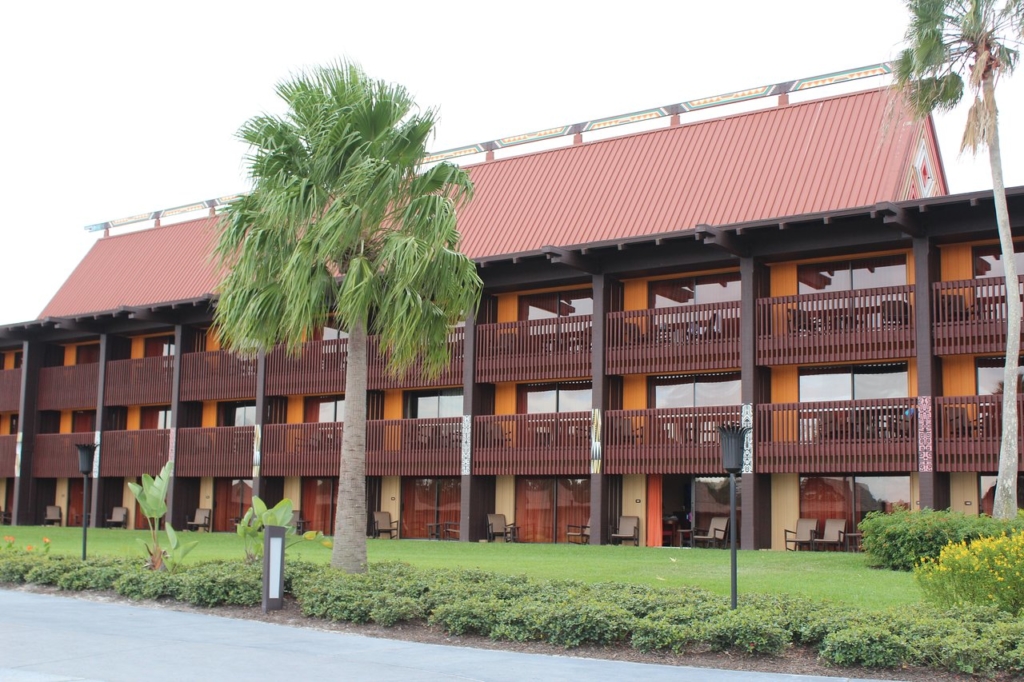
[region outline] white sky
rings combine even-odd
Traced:
[[[99,236],[82,230],[87,225],[245,190],[244,147],[233,136],[245,119],[264,111],[279,111],[273,85],[298,69],[346,57],[360,63],[371,76],[406,84],[421,105],[441,109],[435,150],[702,97],[877,63],[895,57],[906,26],[901,0],[803,0],[708,3],[694,1],[613,3],[587,2],[312,2],[101,2],[58,3],[7,2],[0,7],[0,130],[4,130],[0,176],[6,220],[0,256],[0,324],[34,319]],[[1024,73],[998,85],[1006,185],[1024,185],[1024,110]],[[987,158],[959,158],[962,111],[937,119],[943,161],[953,193],[990,188]]]

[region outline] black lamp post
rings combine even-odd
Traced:
[[[731,608],[735,610],[737,606],[737,558],[736,535],[736,474],[742,470],[743,462],[743,450],[746,437],[750,429],[738,424],[731,424],[719,426],[722,455],[723,467],[730,475],[730,520],[729,527],[731,558]]]
[[[83,540],[82,541],[82,560],[86,561],[87,541],[87,530],[91,508],[91,487],[89,477],[93,468],[94,456],[96,448],[95,444],[90,443],[86,444],[76,444],[79,460],[79,469],[84,478],[84,507],[82,517]]]

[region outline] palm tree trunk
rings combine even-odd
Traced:
[[[367,518],[365,488],[366,395],[367,375],[367,348],[368,340],[365,327],[360,321],[350,327],[347,348],[345,417],[342,444],[342,457],[340,469],[337,506],[331,565],[348,573],[365,573],[367,569],[367,547],[366,538]]]
[[[1002,405],[1002,434],[993,517],[1001,519],[1013,519],[1017,514],[1018,435],[1017,398],[1018,375],[1022,307],[1019,292],[1019,287],[1002,172],[993,77],[990,73],[983,81],[983,95],[992,112],[988,134],[988,147],[993,186],[993,193],[998,231],[1005,274],[1007,313],[1007,340],[1003,382]]]

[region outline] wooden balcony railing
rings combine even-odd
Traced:
[[[16,442],[17,440],[17,435],[0,436],[0,478],[13,478],[15,474]]]
[[[933,283],[933,326],[934,352],[939,355],[1005,352],[1007,336],[1007,309],[1005,280],[1000,277]],[[1018,288],[1018,297],[1024,287],[1024,276],[1022,276]]]
[[[592,419],[590,411],[561,413],[479,416],[474,418],[472,473],[484,475],[533,475],[582,476],[590,473],[591,427]]]
[[[20,407],[21,383],[22,371],[20,367],[17,369],[0,371],[0,412],[14,412],[19,411]]]
[[[934,404],[935,465],[938,472],[997,472],[1003,425],[1002,394],[958,397],[935,397]],[[1018,449],[1024,451],[1024,441],[1021,436],[1024,425],[1024,396],[1018,395],[1016,399],[1018,424]],[[1024,458],[1020,458],[1018,469],[1024,471]]]
[[[462,417],[448,418],[392,420],[367,421],[366,459],[366,474],[376,476],[414,476],[419,477],[458,476],[460,472],[462,433]]]
[[[394,377],[389,372],[389,359],[387,354],[381,351],[379,337],[371,337],[368,350],[368,388],[372,390],[408,388],[420,388],[462,385],[463,381],[465,328],[457,328],[452,331],[448,338],[449,362],[438,376],[427,379],[423,372],[422,365],[418,362],[414,365],[401,377]]]
[[[758,300],[757,327],[757,362],[762,365],[879,360],[913,357],[915,351],[914,286],[896,286],[861,290],[830,292],[770,298]]]
[[[79,444],[94,443],[95,434],[91,432],[86,433],[58,434],[42,434],[35,436],[35,440],[32,461],[32,476],[38,478],[81,478],[82,474],[79,470],[77,450],[75,446]]]
[[[97,401],[98,363],[80,365],[42,368],[39,374],[38,397],[38,410],[95,409]]]
[[[298,356],[289,356],[283,347],[276,348],[267,357],[267,367],[266,390],[268,395],[321,395],[343,393],[345,389],[345,376],[347,365],[347,338],[306,342]]]
[[[253,473],[254,427],[250,426],[236,427],[186,428],[177,431],[175,475],[182,477],[210,477],[251,478]]]
[[[759,473],[803,473],[908,472],[917,470],[917,434],[916,399],[912,398],[758,405],[755,426],[756,454],[755,470]]]
[[[203,352],[187,353],[182,356],[181,399],[187,401],[250,399],[256,396],[256,374],[257,362],[255,357],[241,357],[231,352],[222,350]]]
[[[662,373],[678,371],[717,370],[739,367],[740,360],[739,302],[722,303],[608,313],[607,319],[606,370],[610,374]]]
[[[740,423],[740,406],[715,406],[711,407],[634,410],[611,410],[606,413],[604,427],[604,471],[610,474],[719,474],[723,472],[718,427],[724,424]]]
[[[171,403],[174,358],[169,356],[119,360],[107,362],[103,404],[120,406],[154,404],[167,404]]]
[[[169,429],[150,429],[149,430],[107,431],[102,433],[100,452],[100,475],[104,477],[138,477],[144,474],[157,475],[167,461],[169,449]]]
[[[326,422],[324,423],[275,424],[265,426],[263,432],[261,476],[298,476],[337,477],[340,471],[343,422]]]
[[[592,374],[592,315],[582,315],[527,321],[478,325],[477,333],[476,381],[485,383],[586,377]]]

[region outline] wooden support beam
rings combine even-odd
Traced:
[[[882,216],[884,225],[892,225],[908,236],[915,237],[921,237],[926,235],[923,227],[917,220],[904,209],[890,202],[880,202],[873,213],[873,215]]]
[[[716,246],[733,255],[739,257],[745,257],[749,255],[749,247],[742,242],[735,234],[724,231],[720,228],[704,224],[700,224],[695,227],[695,237],[706,244]]]
[[[553,263],[563,264],[577,270],[591,274],[600,274],[601,269],[597,261],[592,258],[559,247],[547,245],[541,248],[542,252],[546,255],[549,261]]]

